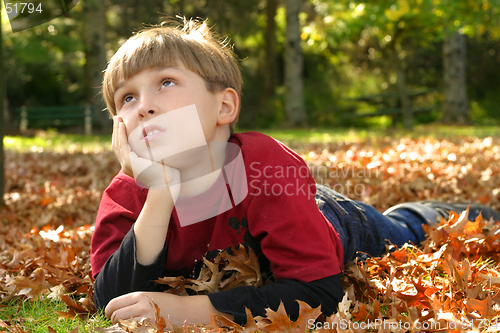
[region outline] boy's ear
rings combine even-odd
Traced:
[[[236,91],[232,88],[226,88],[221,92],[222,96],[222,100],[220,109],[218,115],[218,122],[217,120],[218,125],[224,125],[229,124],[237,118],[239,110],[239,97]]]

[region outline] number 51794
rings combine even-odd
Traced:
[[[7,2],[5,5],[6,10],[7,14],[9,14],[13,12],[17,14],[26,12],[31,13],[37,12],[42,13],[42,7],[40,2],[36,8],[34,3],[16,3],[12,4]]]

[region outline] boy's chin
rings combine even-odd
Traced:
[[[181,170],[191,168],[194,166],[200,166],[200,164],[208,164],[209,167],[210,156],[206,145],[175,153],[174,154],[175,149],[169,149],[164,146],[160,147],[152,147],[149,149],[136,152],[139,157],[145,159],[154,161],[165,165],[174,168]]]

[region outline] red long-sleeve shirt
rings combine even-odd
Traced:
[[[141,266],[135,260],[135,239],[131,228],[141,212],[148,190],[136,185],[135,180],[121,172],[114,178],[104,193],[98,212],[91,248],[91,260],[93,272],[97,276],[96,295],[98,305],[105,306],[111,298],[129,292],[154,288],[149,282],[162,274],[195,276],[195,267],[207,254],[244,243],[250,246],[268,263],[274,278],[277,282],[259,289],[244,287],[209,296],[215,308],[220,311],[231,313],[244,321],[244,311],[241,302],[260,302],[253,311],[262,315],[263,309],[291,296],[290,303],[297,299],[308,300],[312,303],[322,303],[331,313],[342,296],[342,291],[338,277],[343,265],[343,251],[338,234],[317,207],[314,199],[315,182],[306,164],[298,154],[276,140],[259,133],[248,132],[232,135],[229,142],[239,148],[242,159],[234,159],[233,168],[225,168],[225,182],[230,184],[231,191],[214,186],[206,192],[193,198],[179,200],[172,215],[164,249],[156,262],[149,266]],[[131,273],[137,281],[131,284],[126,282],[114,292],[104,285],[115,284],[120,285],[119,279],[130,280]],[[218,215],[200,221],[215,204]],[[186,216],[196,223],[186,225]],[[128,270],[133,270],[126,276],[119,275]],[[241,170],[242,165],[244,173],[233,170]],[[243,304],[251,309],[251,304]]]

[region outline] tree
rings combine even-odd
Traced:
[[[468,121],[467,106],[467,88],[465,76],[466,35],[471,37],[484,34],[498,19],[499,0],[466,1],[446,0],[382,0],[366,1],[338,0],[331,8],[342,6],[347,15],[339,16],[346,27],[346,34],[356,46],[358,50],[364,45],[370,67],[382,69],[382,73],[388,72],[389,80],[399,93],[405,128],[411,128],[413,118],[411,100],[408,96],[409,85],[408,68],[418,61],[413,54],[419,54],[419,49],[435,47],[437,41],[443,44],[443,67],[442,77],[433,84],[443,86],[444,107],[442,120],[446,122],[464,123]],[[433,69],[423,67],[419,70],[429,72]],[[384,83],[383,89],[389,85]],[[421,84],[412,84],[417,87]]]
[[[0,123],[0,206],[4,205],[3,199],[5,188],[5,183],[4,160],[4,149],[3,145],[4,133],[5,115],[4,108],[4,82],[5,76],[4,69],[3,48],[3,44],[2,17],[2,13],[0,9],[0,119],[2,120]]]
[[[266,41],[265,48],[266,52],[265,73],[265,93],[267,98],[274,96],[274,92],[276,84],[276,80],[275,79],[277,71],[276,70],[276,58],[277,54],[276,47],[276,25],[275,18],[277,11],[277,0],[267,0],[266,9],[266,17],[265,40]]]
[[[497,9],[500,4],[500,0],[468,1],[463,1],[441,0],[435,10],[436,15],[439,19],[442,28],[443,48],[443,60],[444,100],[442,120],[445,123],[452,123],[465,124],[470,122],[470,118],[468,112],[468,105],[466,71],[466,42],[467,36],[477,36],[482,34],[486,31],[486,27],[497,21]]]
[[[395,41],[394,43],[390,43],[387,49],[389,55],[390,63],[392,64],[392,68],[396,75],[396,82],[397,88],[399,95],[399,99],[401,106],[404,127],[410,131],[413,127],[413,115],[412,104],[410,96],[407,82],[406,65],[398,55],[402,52],[396,49],[401,46]]]
[[[466,75],[466,36],[457,31],[446,35],[443,45],[444,85],[444,102],[442,119],[443,123],[451,124],[452,123],[465,124],[469,123],[467,90]]]
[[[111,130],[110,120],[107,112],[103,112],[104,106],[103,101],[99,93],[102,79],[102,72],[105,68],[106,64],[106,51],[105,47],[106,41],[106,26],[105,7],[103,2],[99,0],[85,0],[83,3],[84,16],[83,37],[85,44],[85,55],[86,59],[85,68],[86,100],[92,105],[93,115],[101,132],[107,132]]]
[[[340,0],[330,6],[336,10],[335,19],[330,20],[340,27],[344,26],[342,34],[353,43],[353,61],[363,62],[360,67],[364,69],[378,69],[385,82],[377,85],[383,89],[390,88],[388,81],[399,94],[399,106],[402,111],[403,121],[405,128],[411,129],[413,125],[413,110],[408,80],[408,67],[410,63],[412,54],[411,49],[424,46],[433,40],[435,17],[430,9],[434,0],[388,0],[360,1]],[[379,89],[372,91],[379,94]]]
[[[432,35],[435,19],[430,10],[432,6],[432,0],[380,0],[376,3],[372,3],[359,10],[367,20],[369,17],[373,22],[375,27],[377,27],[375,35],[379,38],[379,44],[382,55],[388,67],[394,75],[394,81],[399,95],[399,99],[402,112],[404,128],[411,130],[413,126],[413,110],[407,81],[408,51],[405,46],[416,39],[418,44],[423,45],[427,42],[421,32],[428,32],[427,38]],[[378,12],[383,8],[383,14]],[[374,20],[373,15],[378,15]]]
[[[430,39],[442,41],[443,49],[443,93],[444,101],[442,119],[444,123],[457,123],[464,124],[469,122],[466,73],[466,36],[477,36],[485,33],[488,26],[494,25],[497,20],[497,9],[500,4],[500,0],[468,1],[444,0],[378,0],[368,6],[364,20],[374,15],[377,8],[385,8],[385,17],[390,22],[384,22],[384,16],[381,21],[377,16],[377,27],[382,34],[378,33],[378,38],[389,40],[389,44],[394,43],[400,46],[401,50],[397,55],[400,60],[405,58],[405,44],[409,44],[415,41],[424,47],[430,44]],[[404,99],[404,89],[401,88],[400,75],[396,75],[403,108],[406,109]],[[398,73],[398,58],[387,57]],[[407,118],[405,124],[410,123]]]
[[[285,108],[289,124],[293,126],[307,125],[307,120],[304,103],[303,80],[302,74],[303,72],[303,60],[302,51],[300,43],[301,39],[299,16],[301,0],[285,0],[286,12],[286,40],[284,60],[285,60],[285,86],[286,90],[285,97]]]

